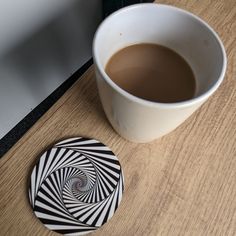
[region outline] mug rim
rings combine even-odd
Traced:
[[[94,64],[98,69],[104,79],[112,88],[123,96],[132,101],[146,106],[153,107],[172,108],[187,107],[205,100],[209,97],[215,92],[222,82],[224,78],[226,70],[227,64],[227,58],[224,46],[220,38],[213,28],[207,24],[204,20],[190,12],[174,6],[164,4],[154,3],[140,3],[136,4],[122,8],[116,11],[110,15],[105,19],[102,22],[97,29],[94,36],[92,49],[93,53]],[[153,7],[162,7],[172,9],[181,13],[189,16],[193,18],[205,26],[215,38],[218,44],[221,51],[223,61],[222,66],[221,72],[219,76],[212,86],[206,91],[200,95],[196,97],[186,100],[178,102],[170,103],[166,103],[156,102],[148,100],[143,99],[129,93],[120,87],[114,82],[110,78],[106,73],[105,70],[101,64],[100,60],[98,59],[97,44],[97,39],[101,30],[105,24],[107,24],[113,17],[128,11],[138,8],[148,7],[146,6]]]

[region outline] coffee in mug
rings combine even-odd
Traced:
[[[196,88],[196,81],[192,69],[182,56],[167,47],[156,44],[142,43],[131,45],[120,50],[111,57],[106,65],[105,70],[110,79],[123,89],[129,93],[140,98],[156,102],[167,103],[172,103],[184,101],[194,97]]]

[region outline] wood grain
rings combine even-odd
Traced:
[[[162,235],[166,236],[185,235],[197,236],[201,235],[224,236],[236,236],[236,86],[235,82],[236,72],[235,47],[236,33],[236,6],[235,1],[231,0],[167,1],[161,1],[157,2],[174,5],[188,10],[200,16],[212,26],[219,34],[226,48],[228,59],[227,75],[219,90],[196,112],[182,125],[173,132],[153,142],[146,144],[137,144],[126,141],[117,135],[113,130],[106,119],[100,104],[94,79],[93,66],[82,77],[21,139],[0,161],[0,235],[45,236],[57,234],[46,229],[35,217],[29,204],[27,192],[27,184],[32,168],[40,154],[49,146],[61,139],[76,136],[85,136],[95,138],[107,144],[117,155],[123,167],[125,178],[125,190],[122,202],[114,217],[99,230],[90,235],[99,236]]]

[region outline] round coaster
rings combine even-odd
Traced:
[[[123,176],[120,164],[117,158],[110,149],[99,141],[80,137],[76,137],[62,141],[56,144],[42,155],[33,170],[31,175],[29,191],[29,199],[35,214],[46,227],[61,234],[70,235],[80,235],[85,234],[97,229],[109,220],[115,212],[121,200],[123,191]]]

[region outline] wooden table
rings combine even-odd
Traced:
[[[219,34],[226,48],[228,59],[227,75],[222,85],[212,98],[208,101],[183,124],[173,132],[153,142],[146,144],[138,144],[129,142],[123,139],[114,132],[104,115],[99,100],[94,79],[93,66],[82,77],[16,144],[0,161],[0,235],[7,236],[24,235],[36,236],[57,235],[47,230],[34,215],[29,204],[27,194],[27,183],[33,166],[43,150],[58,140],[69,137],[78,136],[85,136],[95,138],[107,144],[118,156],[123,168],[125,177],[125,190],[122,202],[114,217],[100,229],[91,234],[96,236],[169,235],[205,235],[220,236],[231,235],[236,236],[236,83],[235,37],[236,27],[236,5],[234,0],[194,1],[172,1],[158,1],[160,2],[175,5],[190,11],[198,15],[208,22]]]

